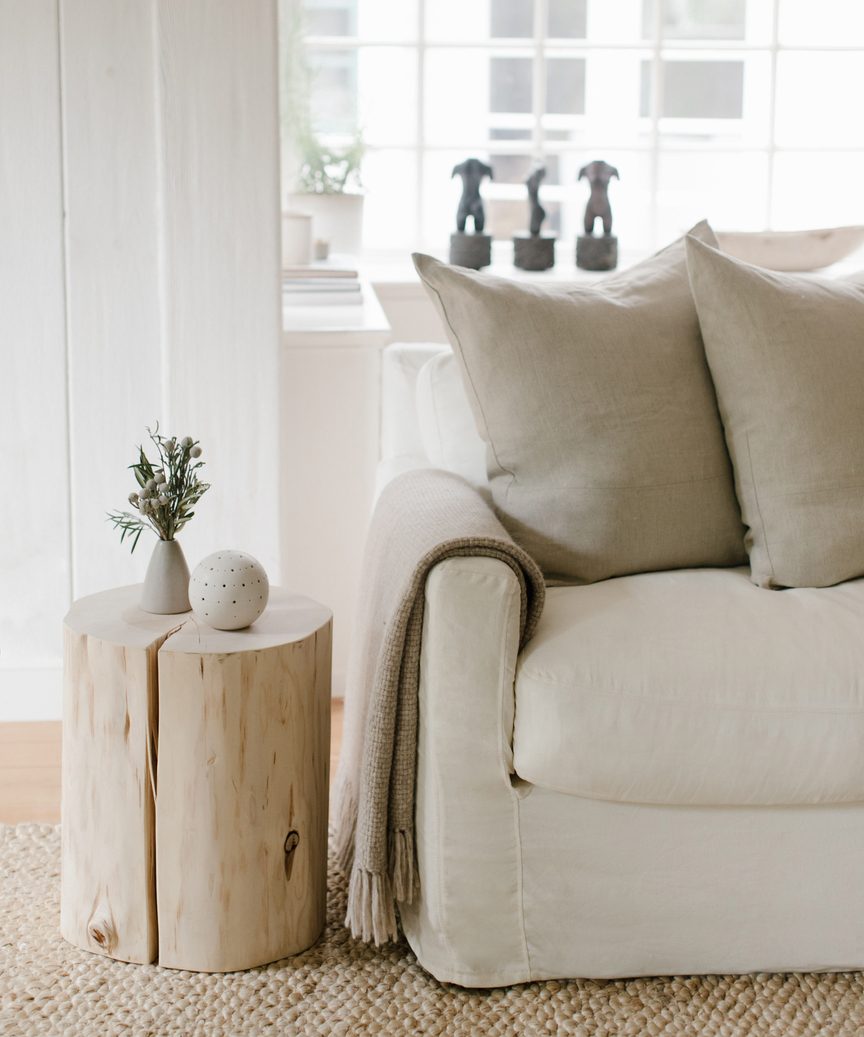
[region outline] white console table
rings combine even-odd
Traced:
[[[281,440],[282,584],[297,593],[328,602],[333,612],[333,695],[344,694],[345,673],[359,585],[363,547],[372,507],[380,442],[380,352],[392,339],[389,323],[370,283],[362,282],[363,304],[324,307],[284,305],[281,368]]]

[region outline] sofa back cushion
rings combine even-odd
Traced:
[[[864,575],[864,277],[833,281],[771,272],[733,259],[697,239],[687,241],[688,266],[740,498],[753,581],[764,587],[823,587]]]
[[[448,266],[428,256],[415,255],[415,265],[441,315],[457,359],[480,436],[485,440],[492,497],[504,525],[555,582],[591,582],[626,573],[695,566],[730,566],[744,562],[743,535],[730,466],[689,287],[682,239],[648,260],[595,286],[539,287]],[[706,223],[693,232],[714,241]]]
[[[488,485],[486,466],[486,445],[478,433],[453,351],[444,347],[444,351],[429,359],[418,372],[416,387],[416,411],[424,453],[432,465],[460,475],[475,486],[484,487]]]

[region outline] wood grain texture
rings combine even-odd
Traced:
[[[3,534],[0,538],[0,647],[0,702],[16,693],[15,665],[60,664],[62,639],[58,621],[69,605],[68,481],[66,467],[66,362],[62,214],[62,175],[57,0],[0,0],[0,299],[0,436],[3,482],[15,497],[3,511]]]
[[[325,920],[329,752],[331,623],[329,612],[309,602],[310,632],[284,636],[281,643],[237,651],[238,633],[200,632],[201,651],[194,650],[191,624],[164,644],[159,655],[160,731],[156,823],[159,962],[164,966],[201,971],[230,971],[253,967],[308,948],[320,934]],[[265,614],[278,626],[279,599]]]
[[[152,617],[134,609],[141,588],[132,587],[92,596],[75,603],[67,616],[65,628],[62,806],[61,934],[74,945],[128,962],[148,963],[155,960],[158,948],[154,876],[154,829],[153,762],[158,717],[157,652],[162,641],[178,623],[178,617]]]
[[[60,823],[61,758],[62,725],[60,721],[0,723],[0,824],[15,824],[25,822]],[[330,782],[332,788],[341,749],[344,703],[343,699],[331,699]]]

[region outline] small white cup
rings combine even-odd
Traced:
[[[308,265],[312,262],[313,250],[312,217],[307,214],[291,211],[282,213],[282,264],[283,268]]]

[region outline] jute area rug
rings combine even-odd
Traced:
[[[59,831],[49,825],[0,826],[0,1035],[11,1037],[110,1037],[114,1035],[216,1037],[243,1035],[525,1035],[584,1035],[588,1037],[679,1035],[698,1037],[864,1035],[864,981],[861,974],[797,975],[546,982],[481,992],[440,985],[423,971],[404,942],[378,951],[353,941],[340,924],[345,908],[345,877],[330,864],[328,926],[318,945],[302,955],[245,973],[206,975],[118,963],[74,948],[59,937]]]

